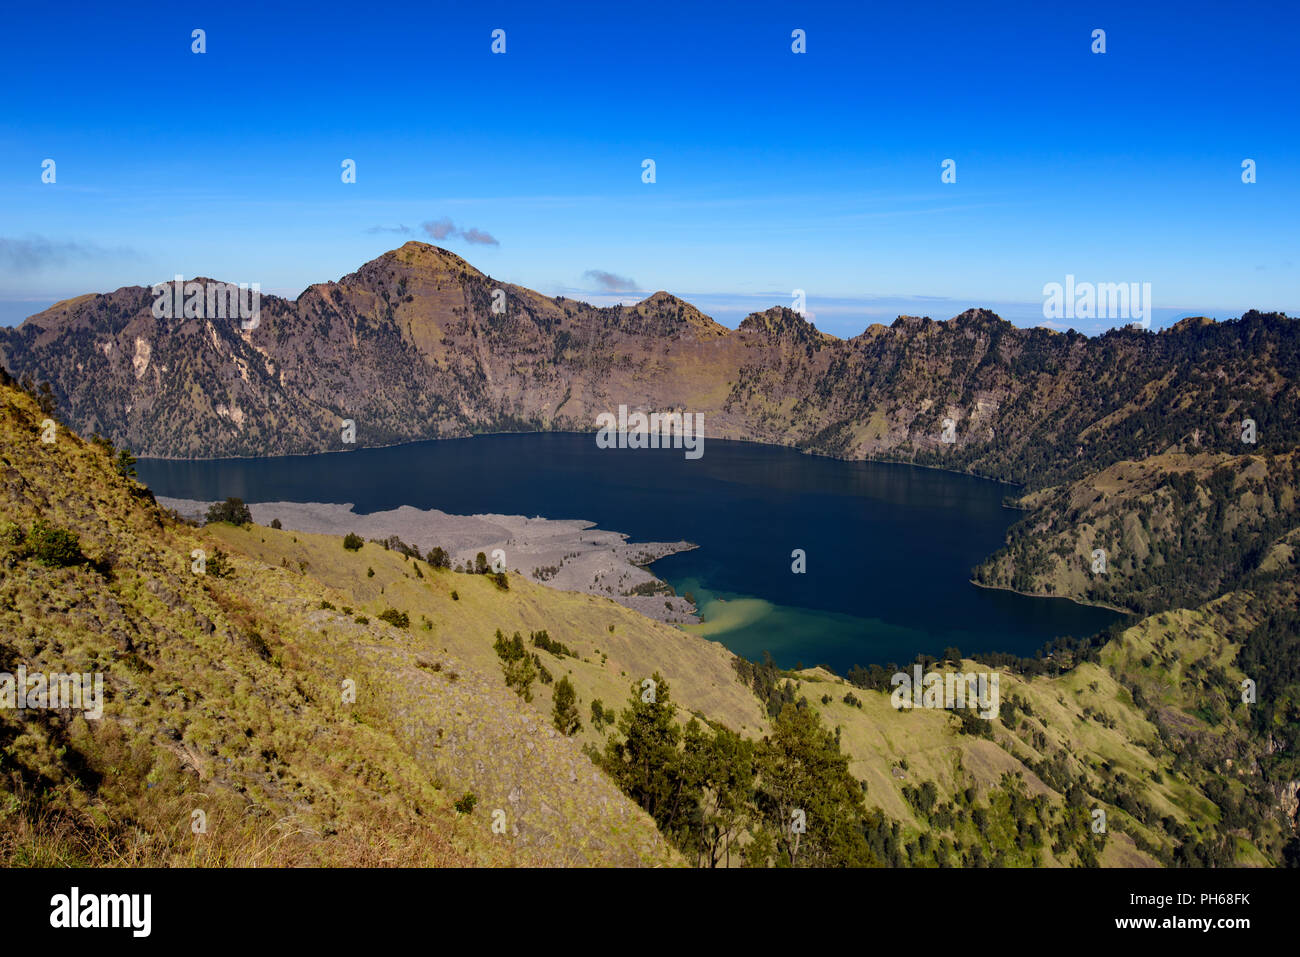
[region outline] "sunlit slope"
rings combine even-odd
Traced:
[[[668,681],[682,722],[695,715],[758,739],[770,732],[767,706],[742,679],[722,645],[643,617],[604,598],[544,588],[518,578],[452,573],[369,542],[350,552],[340,539],[251,526],[190,527],[157,509],[146,489],[118,473],[107,450],[56,427],[53,443],[41,442],[43,415],[30,395],[0,383],[0,671],[102,672],[107,696],[101,721],[65,711],[0,709],[0,853],[9,864],[668,864],[681,861],[644,813],[623,796],[582,750],[619,732],[592,726],[591,703],[622,710],[634,688],[656,671]],[[819,670],[781,678],[837,732],[867,799],[907,850],[891,863],[925,863],[939,845],[949,861],[1016,865],[1143,864],[1223,859],[1225,840],[1238,864],[1276,861],[1282,832],[1259,801],[1263,768],[1278,780],[1276,801],[1286,803],[1286,769],[1247,728],[1257,714],[1240,701],[1241,657],[1273,647],[1250,638],[1274,608],[1296,605],[1289,539],[1266,552],[1267,578],[1207,604],[1147,617],[1115,638],[1092,660],[1058,660],[1063,674],[1031,677],[1000,668],[1000,715],[977,724],[943,710],[896,711],[886,691],[863,689]],[[534,681],[528,702],[507,687],[493,641],[519,632],[553,681]],[[564,677],[575,689],[583,728],[571,739],[552,726],[553,690]],[[75,554],[51,554],[51,531],[76,533]],[[530,642],[542,630],[569,653],[555,653]],[[1098,809],[1107,815],[1104,835],[1090,828]],[[193,570],[195,549],[205,554],[204,574]],[[967,659],[963,671],[990,670]]]
[[[41,442],[41,415],[32,398],[7,384],[0,389],[0,671],[103,673],[105,714],[97,721],[72,711],[0,709],[0,858],[11,864],[652,864],[676,861],[648,818],[594,770],[577,743],[554,732],[491,673],[447,653],[427,654],[426,642],[374,619],[365,626],[319,607],[323,587],[298,572],[232,555],[222,578],[213,535],[175,522],[156,507],[146,489],[117,474],[104,450],[59,427],[52,445]],[[43,563],[39,547],[51,529],[75,532],[80,552]],[[195,548],[207,553],[205,575],[192,571]],[[493,831],[493,812],[500,809],[501,829]]]
[[[1262,787],[1259,748],[1248,735],[1249,707],[1241,701],[1242,671],[1234,664],[1241,646],[1224,635],[1244,635],[1257,624],[1265,601],[1242,592],[1191,610],[1181,610],[1144,619],[1104,646],[1097,662],[1082,661],[1058,677],[1031,677],[1000,671],[1001,717],[991,723],[989,737],[960,733],[958,717],[944,710],[894,710],[887,692],[861,689],[818,669],[800,673],[798,690],[832,727],[840,727],[842,748],[852,756],[851,771],[868,784],[868,800],[913,834],[936,830],[934,816],[922,812],[904,791],[933,781],[939,800],[960,802],[963,788],[996,789],[1005,775],[1019,776],[1029,794],[1047,794],[1056,814],[1081,813],[1089,826],[1096,808],[1106,813],[1107,835],[1099,860],[1103,865],[1124,866],[1159,863],[1183,844],[1232,842],[1238,864],[1267,864],[1270,860],[1238,818]],[[1286,835],[1267,807],[1261,834],[1275,852]],[[1042,863],[1073,863],[1078,856],[1047,848]],[[967,660],[960,667],[965,673],[987,671],[989,666]],[[860,704],[845,703],[848,693]],[[940,663],[935,670],[955,670]]]
[[[980,841],[1007,852],[1006,864],[1079,864],[1082,844],[1091,843],[1102,865],[1155,865],[1185,840],[1212,840],[1221,832],[1221,811],[1204,793],[1208,776],[1177,757],[1174,740],[1214,738],[1229,750],[1246,744],[1230,695],[1238,676],[1231,666],[1235,646],[1221,638],[1210,643],[1205,636],[1224,623],[1224,609],[1217,607],[1179,613],[1163,643],[1192,673],[1221,666],[1225,681],[1177,682],[1157,710],[1135,702],[1131,688],[1143,683],[1140,648],[1159,618],[1142,622],[1105,647],[1099,663],[1083,662],[1058,677],[1027,677],[1000,671],[1002,714],[988,725],[990,736],[962,732],[958,716],[943,710],[898,711],[885,692],[865,690],[818,669],[794,675],[795,691],[838,732],[853,774],[867,785],[866,803],[898,823],[910,840],[947,838],[968,849]],[[510,576],[507,591],[485,576],[451,573],[369,543],[349,553],[339,539],[254,527],[210,526],[204,530],[229,549],[326,585],[319,596],[337,610],[322,612],[337,629],[357,628],[355,616],[373,617],[388,608],[406,613],[410,628],[394,630],[431,661],[449,655],[504,680],[492,642],[496,631],[529,633],[543,628],[578,655],[559,657],[538,650],[539,658],[556,679],[567,675],[577,690],[584,725],[579,739],[601,744],[588,716],[593,697],[612,708],[625,706],[631,685],[657,670],[669,680],[683,720],[693,713],[755,737],[767,732],[763,707],[738,679],[722,646],[645,619],[603,598],[549,590]],[[1009,775],[1049,805],[1039,826],[1047,838],[1041,850],[1018,850],[1017,837],[1032,822],[1013,819],[1004,805]],[[933,784],[939,805],[950,802],[950,819],[920,809],[906,791]],[[543,725],[551,714],[553,686],[536,683],[530,709]],[[1243,836],[1239,852],[1241,863],[1265,863],[1265,857]],[[1092,837],[1091,826],[1096,808],[1107,815],[1107,834]],[[975,806],[990,816],[976,835]],[[967,673],[988,668],[968,659],[961,666]],[[1197,716],[1211,703],[1219,718]],[[266,600],[274,602],[277,585],[266,588]]]
[[[567,674],[577,689],[586,712],[595,697],[610,707],[623,705],[632,683],[641,681],[658,671],[671,683],[673,699],[685,712],[702,711],[738,731],[755,735],[764,729],[766,720],[758,700],[738,682],[731,662],[734,656],[720,644],[695,638],[669,625],[654,621],[605,598],[574,592],[561,592],[509,574],[507,589],[500,588],[489,577],[441,570],[368,542],[357,552],[346,551],[337,536],[311,535],[256,526],[211,526],[203,530],[228,547],[270,565],[286,564],[306,579],[326,587],[317,596],[373,620],[388,607],[406,613],[410,621],[409,638],[424,653],[446,652],[487,673],[500,675],[500,663],[492,645],[498,629],[508,636],[519,631],[525,639],[541,630],[576,653],[576,657],[540,654],[555,679]],[[552,687],[538,682],[533,689],[538,707],[550,714]]]
[[[1122,461],[1080,480],[1027,494],[1020,502],[1030,513],[1009,531],[1008,545],[975,569],[977,582],[1037,594],[1062,596],[1140,611],[1153,611],[1180,605],[1191,607],[1240,585],[1250,572],[1294,566],[1288,541],[1300,528],[1300,458],[1295,454],[1226,454],[1169,452],[1137,461]]]

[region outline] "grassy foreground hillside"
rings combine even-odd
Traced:
[[[0,858],[11,864],[491,864],[668,863],[676,858],[645,816],[589,765],[576,743],[558,734],[492,676],[436,648],[425,632],[408,632],[376,620],[363,624],[321,608],[322,586],[296,571],[239,557],[216,559],[218,542],[162,514],[146,489],[118,473],[103,449],[59,428],[52,444],[41,442],[43,415],[29,396],[7,385],[0,387],[0,536],[0,672],[103,672],[106,701],[99,721],[73,711],[0,709]],[[74,531],[80,552],[44,562],[31,549],[33,527]],[[205,575],[192,571],[195,548],[207,553]],[[504,811],[502,834],[490,827],[496,809]],[[346,700],[344,682],[355,685],[354,701]]]
[[[0,859],[10,864],[662,865],[667,864],[984,865],[1264,864],[1282,859],[1288,779],[1293,703],[1253,709],[1239,702],[1240,659],[1259,655],[1287,578],[1272,580],[1268,601],[1245,590],[1188,611],[1149,617],[1102,647],[1059,657],[1040,670],[1000,666],[1001,706],[993,721],[943,710],[895,711],[881,674],[788,673],[739,661],[721,647],[594,596],[553,591],[512,576],[459,574],[372,542],[348,550],[340,539],[249,525],[191,526],[160,510],[107,449],[57,426],[51,444],[35,397],[0,383],[0,672],[102,672],[106,697],[102,719],[51,709],[0,710]],[[1261,745],[1260,721],[1276,725],[1272,753]],[[571,700],[568,727],[557,728],[557,704]],[[653,676],[660,694],[646,701],[643,683]],[[807,820],[804,833],[791,828],[793,811]],[[524,657],[508,655],[517,632]],[[965,672],[994,670],[967,659]]]

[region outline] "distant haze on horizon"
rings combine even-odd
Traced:
[[[318,18],[239,1],[205,10],[146,3],[128,20],[114,9],[74,5],[55,25],[39,6],[9,10],[0,55],[7,104],[0,131],[0,324],[12,325],[62,299],[185,275],[261,284],[262,291],[291,298],[413,239],[448,247],[494,279],[602,305],[671,291],[727,326],[805,291],[809,320],[841,338],[907,313],[945,320],[970,308],[988,308],[1019,326],[1043,325],[1043,286],[1052,282],[1151,283],[1154,329],[1191,314],[1228,320],[1250,309],[1300,314],[1300,131],[1295,121],[1300,82],[1289,47],[1300,25],[1295,4],[1248,2],[1226,6],[1105,2],[1066,12],[1026,1],[875,10],[847,4],[758,2],[718,11],[681,3],[565,11],[505,2],[487,11],[427,5]],[[1095,335],[1124,321],[1076,319],[1051,324]],[[491,32],[506,30],[506,53],[493,55]],[[191,53],[193,29],[205,30],[206,53]],[[794,29],[806,31],[806,53],[791,52]],[[1092,53],[1094,29],[1106,30],[1106,53]],[[56,182],[41,182],[44,160],[56,161]],[[1244,160],[1255,162],[1257,182],[1242,182]],[[343,183],[343,161],[355,161],[356,182]],[[643,160],[655,160],[655,182],[643,182]],[[954,161],[955,183],[940,182],[946,159]]]
[[[938,321],[948,320],[969,309],[988,309],[1014,325],[1024,327],[1046,326],[1063,331],[1070,328],[1091,335],[1100,335],[1108,329],[1124,326],[1124,322],[1097,323],[1082,319],[1049,323],[1043,319],[1041,302],[1025,303],[967,303],[931,297],[874,297],[859,300],[843,299],[824,301],[808,299],[806,318],[821,330],[841,338],[852,338],[873,324],[890,325],[901,315],[925,316]],[[790,306],[790,298],[775,292],[738,296],[716,293],[684,294],[665,290],[689,303],[722,325],[734,329],[749,315],[776,306]],[[37,301],[0,299],[0,327],[13,326],[63,300],[90,292],[109,293],[116,289],[102,289]],[[1157,305],[1153,308],[1152,330],[1165,328],[1188,316],[1206,316],[1221,321],[1237,318],[1251,307],[1230,311],[1164,309]],[[654,291],[641,291],[635,294],[592,293],[581,289],[565,289],[552,294],[605,307],[621,304],[631,305],[652,295]],[[303,290],[295,292],[263,289],[263,293],[294,300]]]

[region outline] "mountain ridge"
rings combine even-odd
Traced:
[[[969,309],[948,320],[904,316],[846,339],[829,336],[794,310],[779,305],[747,316],[733,331],[663,290],[631,306],[598,307],[496,281],[447,249],[410,241],[333,282],[313,284],[294,300],[263,295],[259,326],[246,332],[230,319],[155,320],[149,290],[135,286],[66,300],[0,333],[0,361],[16,375],[48,380],[69,423],[150,456],[185,459],[345,450],[343,422],[354,421],[356,448],[511,430],[594,431],[596,414],[618,408],[678,408],[705,413],[710,437],[768,442],[847,459],[883,459],[944,467],[1031,485],[1083,476],[1081,457],[1102,465],[1175,447],[1194,429],[1227,435],[1234,418],[1255,414],[1263,447],[1281,451],[1300,440],[1300,394],[1285,374],[1300,353],[1296,321],[1281,314],[1246,313],[1232,322],[1183,322],[1154,334],[1121,328],[1091,339],[1079,333],[1017,328],[986,309]],[[951,442],[944,441],[944,419],[952,419]],[[1169,404],[1178,415],[1152,415]]]

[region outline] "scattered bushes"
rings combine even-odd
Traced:
[[[381,540],[373,540],[387,550],[397,551],[408,559],[413,558],[420,559],[420,554],[418,549],[405,543],[399,536],[393,535],[387,539]]]
[[[566,646],[560,642],[549,638],[547,630],[536,632],[530,632],[530,639],[533,645],[558,657],[578,657],[575,653]]]

